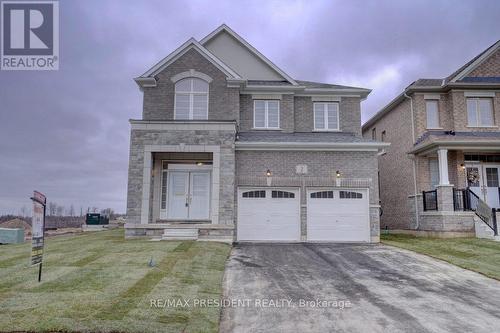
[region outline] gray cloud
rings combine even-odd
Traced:
[[[90,206],[111,207],[118,211],[125,212],[129,130],[128,118],[140,118],[142,95],[132,80],[192,36],[199,39],[224,22],[228,24],[280,67],[296,78],[362,86],[374,89],[368,100],[363,103],[363,120],[367,119],[414,80],[420,77],[444,77],[500,38],[500,3],[495,1],[234,1],[60,1],[61,70],[54,72],[0,72],[0,213],[18,212],[23,205],[30,206],[29,197],[33,189],[45,191],[50,199],[68,207],[71,203],[77,208]]]

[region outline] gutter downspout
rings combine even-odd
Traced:
[[[412,162],[413,172],[414,194],[415,215],[416,221],[416,225],[415,230],[419,230],[419,218],[418,205],[417,190],[416,169],[416,164],[415,155],[413,155]],[[403,95],[410,100],[411,120],[412,134],[413,142],[414,144],[416,140],[415,135],[414,114],[413,102],[412,97],[408,96],[405,90]]]

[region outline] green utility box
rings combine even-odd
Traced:
[[[98,213],[90,213],[86,214],[86,224],[89,225],[105,225],[109,224],[109,217],[105,215],[102,215]]]
[[[0,228],[0,243],[7,244],[14,244],[23,243],[25,238],[24,233],[24,229],[20,228],[10,229],[12,228]]]

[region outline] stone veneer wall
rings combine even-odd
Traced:
[[[129,164],[129,174],[127,196],[127,223],[141,223],[141,209],[143,194],[144,147],[147,145],[179,145],[179,152],[183,152],[181,144],[188,145],[198,145],[201,149],[205,146],[220,146],[220,154],[219,177],[220,184],[219,199],[219,224],[233,224],[234,218],[234,188],[235,170],[234,131],[210,130],[171,130],[167,131],[143,130],[131,130],[131,138]],[[149,196],[150,200],[149,204],[150,208],[149,222],[152,223],[153,191],[154,186],[151,187]]]

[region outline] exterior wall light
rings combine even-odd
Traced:
[[[266,182],[267,186],[271,186],[272,182],[272,172],[268,169],[266,172]]]
[[[465,170],[465,165],[463,163],[459,166],[461,166],[462,170]]]
[[[273,176],[272,175],[271,171],[268,169],[266,172],[266,176],[269,177]]]
[[[339,178],[341,177],[341,174],[339,170],[337,170],[336,173],[336,177]]]
[[[202,162],[197,162],[196,165],[199,166],[203,166],[204,163]]]

